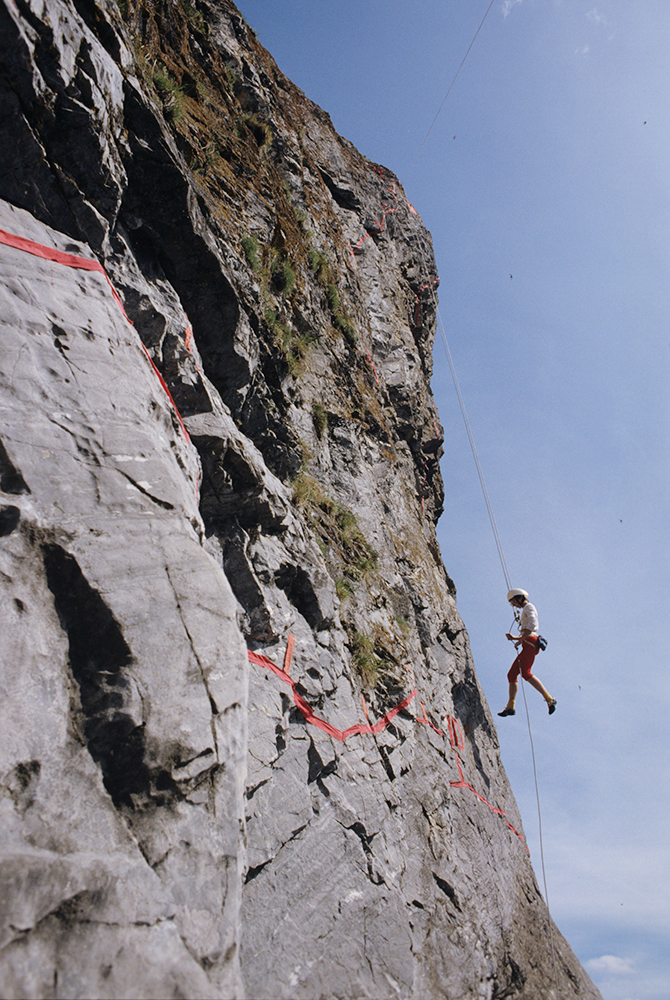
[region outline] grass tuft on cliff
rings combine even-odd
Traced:
[[[241,243],[246,258],[254,273],[260,274],[262,270],[259,254],[259,247],[258,242],[253,236],[249,235],[242,238]]]
[[[349,645],[352,655],[350,663],[366,687],[374,688],[379,682],[383,666],[382,660],[376,655],[374,640],[369,636],[359,632],[353,632],[349,637]]]
[[[321,438],[326,430],[328,421],[327,411],[321,402],[314,402],[312,406],[312,417],[315,429],[318,437]]]
[[[185,88],[181,86],[163,65],[158,64],[153,70],[152,81],[162,103],[164,112],[166,116],[173,125],[179,122],[184,115],[185,95]]]
[[[355,583],[373,576],[378,570],[378,554],[367,541],[354,514],[349,508],[328,496],[318,481],[303,469],[293,480],[293,499],[295,504],[304,511],[310,524],[317,536],[326,560],[339,575],[339,579],[347,582],[347,596],[353,595]],[[339,588],[344,596],[344,584],[339,582]]]

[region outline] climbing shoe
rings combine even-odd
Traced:
[[[497,714],[501,717],[514,716],[515,714],[515,709],[507,707],[502,711]],[[555,706],[555,701],[554,704]]]
[[[549,715],[553,714],[555,712],[557,704],[557,700],[555,699],[551,699],[548,703],[548,711]]]

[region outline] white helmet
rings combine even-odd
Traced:
[[[513,589],[508,592],[507,597],[508,602],[511,602],[514,598],[521,597],[528,598],[529,596],[527,592],[521,589]]]

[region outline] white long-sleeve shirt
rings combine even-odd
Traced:
[[[529,603],[527,603],[523,608],[520,616],[519,625],[520,630],[530,630],[533,634],[538,634],[539,623],[536,607]]]

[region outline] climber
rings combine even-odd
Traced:
[[[518,673],[532,686],[541,693],[548,705],[548,710],[550,715],[556,711],[557,700],[552,698],[539,680],[530,672],[539,648],[538,630],[539,626],[536,608],[529,602],[527,592],[519,589],[511,589],[507,596],[509,602],[515,609],[522,609],[518,621],[520,633],[518,637],[506,632],[506,638],[514,642],[516,648],[522,647],[507,675],[509,683],[509,698],[506,708],[497,715],[504,717],[515,715],[515,702],[518,690]]]

